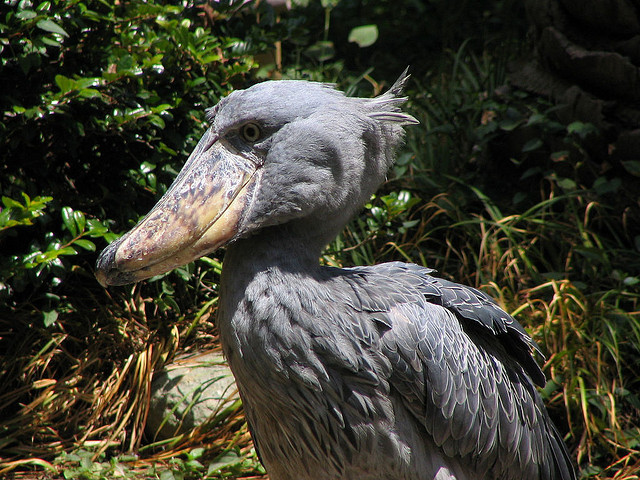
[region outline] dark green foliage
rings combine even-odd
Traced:
[[[307,5],[300,11],[296,11],[296,17],[308,20],[297,28],[297,32],[306,31],[306,36],[294,35],[286,40],[294,40],[298,46],[305,45],[309,47],[309,41],[330,42],[329,47],[336,53],[334,59],[339,59],[347,70],[361,72],[375,66],[376,78],[394,79],[408,64],[417,77],[421,77],[439,63],[443,52],[450,49],[457,50],[461,43],[470,40],[474,51],[480,54],[489,43],[503,48],[514,40],[525,36],[527,25],[522,2],[511,0],[492,1],[488,0],[460,0],[456,1],[430,0],[366,0],[316,1],[293,2]],[[377,40],[371,47],[361,48],[358,44],[348,41],[353,29],[365,25],[376,25],[378,32]],[[301,72],[305,70],[305,56],[312,57],[307,50],[301,48],[288,64],[296,65]],[[308,21],[314,18],[323,18],[325,8],[331,11],[331,27],[327,33],[322,33],[323,23]]]
[[[0,246],[10,262],[0,270],[0,296],[14,306],[27,300],[44,312],[45,323],[51,323],[51,312],[58,288],[77,265],[90,275],[95,250],[114,238],[109,229],[120,232],[130,227],[167,187],[198,138],[206,109],[231,89],[231,80],[239,81],[252,66],[251,49],[244,49],[242,58],[234,55],[234,48],[247,42],[226,35],[233,10],[220,8],[212,29],[201,5],[180,6],[142,2],[108,2],[72,0],[39,3],[15,2],[2,12],[2,68],[0,76],[0,147],[4,160],[0,166],[0,187],[6,208],[4,216],[27,219],[1,225]]]

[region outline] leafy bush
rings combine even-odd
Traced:
[[[5,215],[32,218],[32,222],[6,223],[0,241],[12,260],[2,269],[2,297],[14,307],[28,298],[34,307],[43,311],[46,323],[51,323],[52,295],[76,266],[90,273],[96,247],[88,238],[98,239],[100,248],[114,238],[109,228],[124,231],[166,189],[179,165],[197,140],[205,109],[231,89],[230,79],[240,80],[254,66],[250,55],[234,56],[234,49],[245,41],[224,34],[233,10],[221,8],[216,14],[216,31],[211,32],[201,5],[180,6],[135,2],[113,3],[75,0],[39,3],[20,1],[4,14],[2,72],[0,84],[3,119],[0,134],[0,147],[6,160],[1,167],[0,189],[4,195]]]

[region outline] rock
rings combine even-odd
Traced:
[[[154,376],[146,428],[146,433],[149,438],[156,440],[166,439],[191,430],[216,416],[236,403],[239,399],[234,379],[221,353],[211,352],[182,358],[166,366]]]
[[[561,74],[562,78],[571,79],[580,85],[607,98],[618,98],[630,101],[640,101],[640,70],[627,58],[614,51],[590,50],[569,40],[563,33],[552,27],[548,27],[543,31],[539,44],[540,51],[554,70]]]

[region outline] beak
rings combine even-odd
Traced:
[[[103,286],[128,284],[167,272],[215,250],[232,240],[238,231],[243,212],[250,203],[256,183],[258,165],[243,156],[230,152],[209,129],[200,141],[169,189],[153,209],[129,232],[109,245],[98,258],[96,277]]]

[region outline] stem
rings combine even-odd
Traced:
[[[328,37],[330,22],[330,16],[332,8],[330,7],[326,7],[325,10],[325,15],[324,30],[323,41],[328,41]]]

